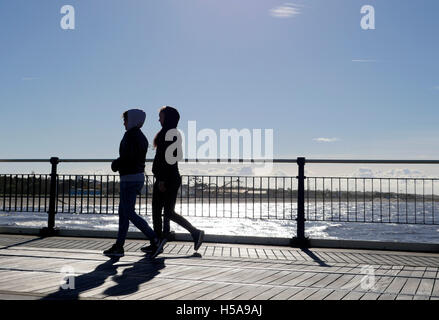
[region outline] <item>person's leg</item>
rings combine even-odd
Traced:
[[[188,231],[193,235],[197,232],[197,229],[187,220],[175,212],[175,207],[178,191],[181,184],[181,179],[177,179],[174,184],[167,186],[167,190],[163,193],[164,195],[164,219],[170,220],[178,224],[184,228]],[[169,231],[169,225],[168,230],[164,230],[164,232]]]
[[[166,196],[164,210],[164,217],[178,224],[190,232],[194,242],[194,250],[197,251],[201,245],[203,241],[204,237],[204,231],[196,228],[187,220],[180,215],[175,212],[175,207],[177,195],[179,184],[172,188],[171,188],[165,192]]]
[[[152,210],[153,227],[155,232],[159,238],[162,238],[163,233],[162,230],[162,211],[164,203],[164,199],[162,194],[159,190],[157,181],[156,181],[153,186]]]
[[[128,190],[129,194],[129,201],[127,201],[126,214],[131,222],[141,231],[142,231],[149,240],[156,240],[157,236],[156,234],[142,217],[136,214],[135,209],[135,205],[137,193],[139,193],[143,186],[144,182],[130,182]]]
[[[116,245],[122,248],[124,245],[125,240],[129,226],[129,219],[128,217],[126,208],[128,204],[129,200],[129,193],[127,189],[127,185],[125,182],[121,182],[120,185],[120,195],[118,212],[119,218],[119,223],[118,234],[117,238]]]

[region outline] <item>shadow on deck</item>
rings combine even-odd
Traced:
[[[301,249],[283,246],[213,243],[204,243],[196,255],[193,250],[193,243],[181,241],[167,242],[163,253],[153,260],[144,256],[140,249],[146,242],[142,240],[127,240],[125,247],[125,256],[119,259],[110,259],[102,255],[102,251],[111,246],[115,239],[62,237],[41,238],[29,235],[12,235],[0,234],[0,299],[76,299],[215,300],[339,300],[424,299],[439,299],[439,280],[438,275],[439,253],[427,253],[348,249],[320,248]]]

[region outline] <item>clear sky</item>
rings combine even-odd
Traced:
[[[180,128],[185,132],[188,121],[196,120],[198,129],[274,129],[274,157],[281,158],[303,156],[311,158],[332,158],[439,159],[439,41],[439,0],[314,0],[304,1],[242,0],[61,0],[0,0],[0,103],[1,109],[0,158],[115,158],[123,131],[121,113],[130,108],[141,107],[148,115],[143,131],[150,141],[159,129],[157,110],[163,105],[173,105],[181,112]],[[75,30],[63,30],[60,26],[62,6],[69,4],[75,8]],[[375,30],[362,30],[360,23],[363,15],[360,11],[365,4],[375,7]]]

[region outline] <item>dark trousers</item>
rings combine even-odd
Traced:
[[[166,189],[165,193],[160,191],[158,185],[158,181],[156,181],[153,188],[152,211],[153,217],[153,227],[156,234],[160,237],[166,236],[170,231],[170,221],[177,223],[188,231],[193,235],[198,230],[190,224],[186,219],[176,213],[175,212],[175,206],[177,199],[178,190],[181,184],[181,177],[178,177],[170,183],[165,184]],[[162,227],[162,209],[163,211],[163,230]]]

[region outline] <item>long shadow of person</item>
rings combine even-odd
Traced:
[[[157,258],[152,260],[148,256],[132,264],[130,268],[125,268],[121,275],[116,275],[111,279],[117,284],[114,286],[106,289],[103,294],[108,296],[112,296],[129,295],[135,293],[139,290],[141,284],[145,283],[151,280],[155,277],[160,274],[161,269],[165,268],[164,258]]]
[[[59,290],[46,296],[41,299],[46,300],[62,299],[75,300],[79,299],[79,295],[83,292],[96,288],[103,284],[108,277],[112,276],[117,274],[117,269],[118,265],[114,265],[119,261],[119,258],[113,258],[101,264],[96,267],[92,272],[73,277],[67,276],[63,279],[66,280],[66,285],[64,289],[63,286],[60,286]]]
[[[102,294],[109,296],[119,296],[124,295],[126,296],[135,293],[139,290],[141,284],[145,283],[151,280],[159,274],[161,269],[165,268],[164,260],[181,259],[189,259],[202,257],[197,252],[192,255],[173,257],[162,257],[152,260],[148,257],[143,258],[131,265],[133,266],[124,270],[121,275],[117,275],[113,277],[113,281],[117,283],[115,286],[106,289]]]
[[[64,278],[67,282],[73,281],[73,289],[64,289],[61,285],[59,290],[42,298],[42,300],[75,300],[79,299],[81,293],[98,287],[105,283],[106,279],[111,276],[116,285],[106,289],[102,294],[106,296],[112,296],[129,295],[138,291],[141,284],[149,281],[156,277],[165,266],[164,261],[170,259],[195,258],[199,256],[195,254],[191,256],[158,258],[152,260],[147,256],[134,263],[120,264],[115,265],[119,260],[119,258],[113,258],[97,266],[92,272],[80,275],[72,279]],[[122,275],[117,275],[117,267],[132,266],[123,270]]]

